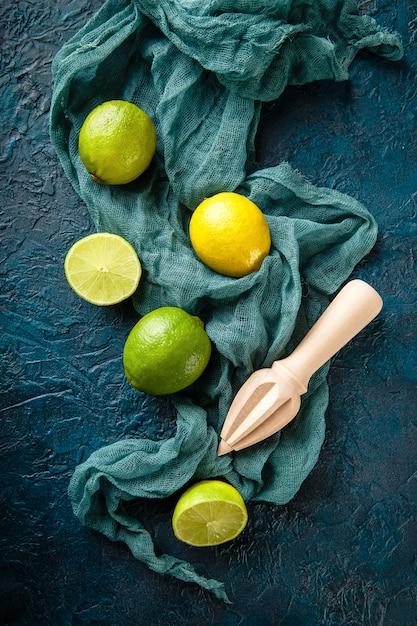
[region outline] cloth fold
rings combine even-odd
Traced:
[[[227,601],[223,583],[203,577],[188,562],[170,555],[157,555],[152,538],[139,519],[130,516],[122,503],[138,498],[165,498],[177,492],[191,480],[221,476],[237,487],[245,499],[285,504],[292,498],[317,461],[324,436],[328,390],[326,380],[328,363],[313,377],[297,418],[273,437],[237,454],[217,457],[218,436],[232,398],[253,370],[266,366],[292,350],[328,304],[330,298],[374,245],[378,229],[373,216],[357,200],[333,190],[315,187],[286,162],[267,169],[256,169],[255,139],[262,103],[279,97],[286,86],[324,79],[347,80],[348,68],[358,51],[364,48],[393,61],[402,57],[401,40],[359,11],[353,0],[238,0],[203,2],[192,0],[107,0],[98,13],[59,51],[53,63],[54,87],[51,108],[50,136],[67,176],[85,203],[97,228],[123,235],[135,248],[144,266],[144,276],[133,302],[139,316],[165,304],[179,306],[202,318],[213,345],[213,357],[204,375],[189,388],[171,398],[178,416],[176,433],[162,441],[128,438],[101,448],[75,469],[68,491],[79,522],[98,530],[112,540],[125,542],[135,556],[156,571],[199,584]],[[238,280],[215,274],[197,259],[189,242],[188,223],[192,211],[204,197],[226,190],[241,192],[262,208],[271,229],[272,249],[259,271]],[[130,100],[148,112],[156,124],[158,139],[157,152],[149,170],[133,183],[119,187],[100,186],[93,182],[80,161],[77,148],[79,130],[88,112],[103,101],[115,98]]]

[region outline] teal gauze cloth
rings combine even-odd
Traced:
[[[99,449],[75,469],[68,489],[74,512],[81,523],[128,545],[135,557],[157,572],[197,583],[228,602],[224,583],[200,575],[192,565],[179,557],[160,553],[139,515],[128,514],[128,500],[165,498],[181,490],[191,480],[222,476],[239,490],[246,500],[287,504],[316,463],[324,437],[328,392],[325,366],[313,377],[297,418],[277,434],[247,450],[217,458],[216,452],[221,428],[234,394],[252,372],[289,353],[320,315],[331,297],[375,243],[377,227],[372,215],[356,200],[331,189],[317,188],[286,163],[262,170],[255,167],[255,137],[262,103],[278,98],[286,86],[323,79],[346,80],[350,63],[358,51],[365,48],[392,61],[402,57],[400,38],[379,26],[372,17],[360,14],[353,0],[108,0],[91,20],[59,51],[53,63],[54,85],[51,112],[51,139],[70,182],[86,205],[98,230],[121,234],[135,247],[145,271],[133,304],[140,316],[160,306],[176,305],[202,318],[213,345],[213,357],[204,375],[188,389],[171,397],[177,414],[175,434],[159,441],[130,437]],[[273,248],[258,272],[239,279],[219,275],[202,265],[189,245],[188,224],[191,213],[202,199],[217,192],[234,190],[247,196],[262,209],[269,223]],[[95,106],[112,98],[132,101],[149,113],[156,125],[158,137],[157,153],[148,171],[132,184],[111,187],[94,183],[80,161],[77,148],[78,135],[85,117]]]

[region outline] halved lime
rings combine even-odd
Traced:
[[[137,290],[142,271],[141,264],[133,246],[119,235],[103,232],[89,235],[79,240],[71,247],[66,256],[64,266],[65,274],[69,284],[80,297],[93,304],[101,306],[116,304],[130,297]]]
[[[173,513],[172,524],[175,536],[180,540],[188,544],[201,547],[218,545],[234,539],[243,531],[247,523],[248,517],[246,505],[240,493],[230,484],[220,480],[202,480],[185,491],[179,499]]]

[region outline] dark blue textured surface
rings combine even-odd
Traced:
[[[160,549],[185,558],[213,577],[223,580],[234,603],[229,607],[198,588],[149,571],[124,548],[81,526],[73,516],[66,490],[74,467],[100,446],[133,434],[164,437],[176,427],[168,401],[142,397],[129,387],[122,374],[121,347],[137,316],[129,304],[102,310],[79,300],[68,288],[62,270],[63,259],[72,242],[93,230],[86,209],[67,182],[48,139],[48,115],[52,84],[50,65],[55,52],[102,4],[97,0],[46,0],[42,4],[24,0],[0,7],[3,28],[1,90],[4,121],[1,148],[1,374],[1,529],[0,620],[2,624],[59,626],[88,624],[129,625],[316,626],[320,625],[413,626],[417,624],[416,412],[417,406],[416,273],[417,207],[417,5],[411,0],[362,2],[363,8],[385,25],[402,33],[406,57],[399,63],[389,63],[362,53],[352,67],[348,83],[322,83],[287,90],[277,103],[266,105],[258,136],[258,155],[261,166],[288,160],[314,183],[335,188],[358,198],[372,211],[381,229],[376,247],[354,272],[378,288],[386,302],[381,316],[334,359],[329,377],[331,401],[328,412],[326,441],[318,463],[292,502],[284,507],[249,503],[250,522],[246,532],[233,543],[216,549],[200,550],[178,545],[169,529],[173,502],[145,503],[146,515]]]

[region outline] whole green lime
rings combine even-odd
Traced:
[[[92,110],[86,118],[81,128],[78,143],[78,148],[81,160],[93,179],[99,183],[114,185],[126,184],[138,178],[149,166],[156,150],[156,130],[153,122],[147,113],[131,102],[120,100],[112,100],[103,103]]]
[[[194,316],[179,307],[168,306],[159,308],[143,316],[133,328],[129,334],[124,347],[123,360],[125,375],[132,386],[140,391],[154,395],[172,394],[189,386],[199,378],[208,364],[211,354],[211,342],[204,328],[203,322],[198,316]]]

